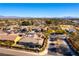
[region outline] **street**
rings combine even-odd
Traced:
[[[0,47],[0,56],[3,56],[1,55],[6,56],[11,56],[9,55],[14,56],[30,56],[39,55],[36,53],[30,52],[18,50],[11,49],[5,48]]]

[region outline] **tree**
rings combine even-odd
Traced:
[[[31,24],[27,21],[24,21],[20,24],[23,26],[27,26]]]
[[[44,21],[47,23],[45,24],[52,24],[52,22],[53,21],[49,20]]]

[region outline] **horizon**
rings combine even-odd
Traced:
[[[79,18],[79,17],[77,17],[67,16],[55,17],[36,17],[28,16],[30,17],[26,16],[27,17],[23,16],[25,17],[19,16],[8,16],[0,15],[0,18]]]
[[[49,3],[51,4],[47,3],[0,3],[0,15],[3,16],[10,16],[23,17],[34,17],[38,18],[42,17],[40,18],[45,17],[47,18],[48,16],[49,18],[56,17],[61,17],[59,18],[64,17],[72,17],[79,18],[78,14],[79,16],[79,11],[78,13],[79,9],[79,6],[78,8],[79,4],[79,3],[74,4],[76,3]]]
[[[30,16],[28,17],[29,16],[24,17],[26,16],[22,17],[23,16],[17,16],[13,15],[15,16],[9,16],[11,15],[8,16],[0,15],[0,18],[79,18],[79,17],[77,17],[67,16],[55,17],[51,16],[53,17],[34,17]]]

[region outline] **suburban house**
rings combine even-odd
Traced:
[[[71,25],[60,25],[60,28],[63,30],[67,30],[75,28]]]
[[[2,31],[5,26],[5,23],[4,22],[0,22],[0,28]]]
[[[27,47],[28,46],[35,47],[36,45],[40,45],[40,47],[43,43],[43,41],[44,39],[40,37],[35,33],[29,33],[24,36],[23,37],[19,42],[19,44]]]
[[[66,35],[62,33],[51,33],[50,36],[50,40],[55,40],[53,39],[58,38],[65,39],[66,37]]]
[[[16,43],[21,39],[21,37],[15,34],[0,34],[0,44],[3,45],[13,46],[17,44]]]

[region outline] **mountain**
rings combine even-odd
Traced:
[[[79,17],[73,17],[69,16],[57,17],[25,17],[13,16],[4,16],[0,15],[0,18],[51,18],[62,19],[69,20],[70,19],[79,18]]]
[[[0,15],[0,18],[20,18],[22,17],[14,16],[4,16]]]

